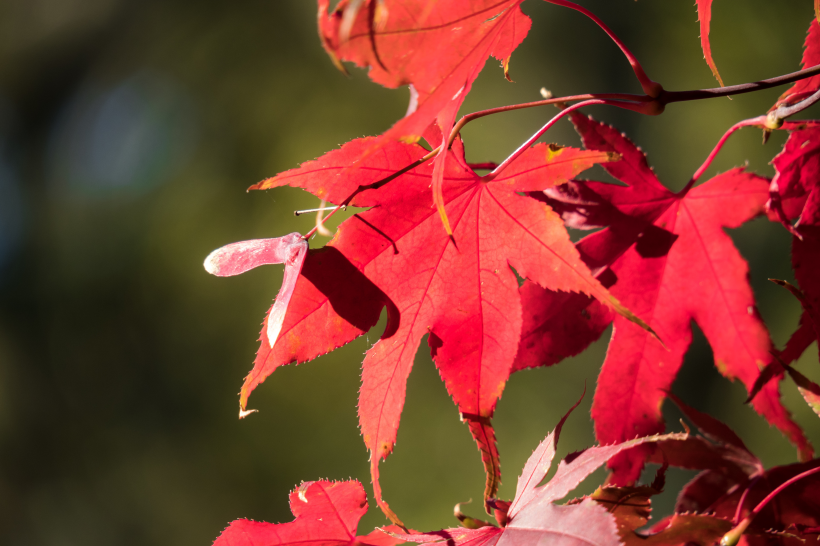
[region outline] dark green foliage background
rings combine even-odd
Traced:
[[[317,42],[313,0],[139,0],[0,0],[0,192],[0,227],[12,243],[0,256],[0,543],[16,546],[207,545],[235,517],[288,522],[287,494],[300,480],[358,478],[368,486],[367,455],[357,430],[356,403],[361,356],[380,331],[307,365],[280,369],[250,399],[259,414],[237,421],[237,390],[251,365],[261,320],[279,286],[282,269],[270,266],[230,280],[208,276],[200,265],[209,251],[228,242],[308,230],[313,218],[293,218],[292,210],[317,204],[308,194],[287,190],[247,194],[244,188],[356,137],[381,133],[406,110],[407,90],[382,90],[356,69],[348,80],[336,71]],[[409,525],[421,529],[453,525],[452,504],[481,497],[483,478],[479,455],[424,350],[411,376],[396,453],[382,466],[386,498]],[[542,85],[557,94],[639,90],[624,59],[603,33],[577,13],[531,0],[523,8],[534,20],[534,31],[512,58],[513,85],[504,81],[496,61],[489,61],[463,111],[537,99]],[[561,448],[575,450],[594,442],[587,411],[606,344],[602,341],[585,355],[556,367],[526,372],[510,379],[496,417],[505,480],[501,496],[513,496],[516,475],[530,453],[587,384],[588,398],[566,427]],[[716,0],[712,33],[715,58],[727,83],[740,83],[797,70],[812,7],[809,0],[782,2]],[[765,112],[781,89],[741,97],[670,106],[664,115],[653,119],[598,107],[593,113],[616,124],[647,151],[660,177],[680,189],[726,128],[741,119]],[[650,75],[672,90],[716,86],[700,52],[695,10],[692,0],[583,1],[611,25],[636,52]],[[742,402],[745,391],[715,373],[708,346],[699,333],[674,390],[688,402],[730,422],[769,466],[794,461],[794,449]],[[766,282],[766,277],[792,278],[788,262],[789,236],[776,226],[760,219],[732,234],[751,265],[752,279],[764,318],[781,346],[796,324],[800,306],[784,291]],[[500,160],[555,112],[547,107],[478,121],[464,132],[471,160]],[[785,135],[776,135],[762,148],[759,131],[747,130],[732,139],[710,173],[745,163],[765,174]],[[820,425],[787,383],[787,402],[815,442],[820,444]],[[674,473],[658,509],[671,511],[675,493],[690,473]],[[547,140],[576,145],[579,140],[565,122]],[[817,380],[817,349],[810,348],[798,367]],[[380,514],[371,509],[361,529],[385,523]],[[148,146],[149,152],[133,152],[125,135]],[[679,430],[677,411],[666,406],[671,428]],[[122,89],[142,95],[125,101]]]

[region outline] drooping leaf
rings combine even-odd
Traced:
[[[750,390],[763,367],[771,361],[769,335],[758,315],[747,276],[748,267],[723,229],[736,227],[762,213],[769,181],[735,168],[680,195],[668,191],[649,168],[643,153],[615,129],[579,115],[571,117],[587,148],[618,153],[623,159],[603,166],[627,187],[594,182],[580,183],[587,188],[586,202],[596,193],[610,226],[583,239],[577,246],[585,262],[611,291],[648,320],[666,347],[616,317],[612,340],[600,375],[592,411],[599,442],[608,443],[662,431],[661,404],[674,379],[691,340],[690,320],[698,323],[712,346],[718,371],[730,379],[739,378]],[[811,458],[811,447],[780,401],[777,382],[770,382],[754,400],[755,409],[787,435],[805,459]],[[636,480],[643,462],[640,452],[634,452],[609,463],[616,472],[616,485]],[[572,209],[571,199],[562,201],[564,210]],[[548,202],[557,200],[555,192]],[[528,300],[526,306],[539,305]]]
[[[278,238],[243,241],[227,245],[212,252],[205,260],[204,267],[210,273],[217,276],[231,276],[240,274],[261,265],[284,263],[285,268],[282,286],[266,319],[266,336],[272,348],[279,335],[290,300],[292,296],[308,250],[308,242],[297,232]]]
[[[368,67],[371,80],[391,88],[409,84],[417,95],[415,109],[386,132],[380,141],[401,139],[412,141],[419,138],[433,121],[446,109],[454,116],[473,82],[490,56],[502,61],[506,75],[511,54],[523,40],[531,26],[531,21],[520,9],[521,0],[442,0],[435,2],[424,0],[383,0],[380,7],[376,0],[367,0],[352,14],[349,0],[343,0],[328,14],[328,0],[319,0],[319,31],[325,48],[333,59],[350,61],[361,67]],[[352,18],[347,36],[340,35],[346,13]]]
[[[709,38],[711,18],[711,10],[712,0],[697,0],[698,18],[700,26],[700,35],[702,50],[707,64],[720,85],[723,86],[724,84],[712,56],[711,47]]]
[[[315,546],[354,546],[358,545],[381,546],[393,546],[403,542],[378,529],[367,536],[356,536],[358,522],[367,510],[366,494],[361,484],[356,480],[343,482],[318,481],[304,483],[290,493],[290,507],[295,518],[292,522],[275,524],[242,519],[233,521],[215,541],[214,546],[304,546],[308,544]]]
[[[521,332],[521,312],[517,280],[511,268],[547,288],[591,294],[619,312],[629,314],[591,275],[579,258],[560,220],[548,207],[518,193],[541,190],[565,181],[594,164],[614,159],[614,154],[541,145],[531,148],[499,177],[486,184],[465,163],[461,142],[457,140],[449,154],[444,195],[447,208],[451,211],[456,244],[442,231],[430,198],[431,164],[422,164],[383,187],[363,192],[352,200],[354,206],[375,207],[343,223],[328,248],[338,253],[374,287],[369,294],[378,295],[377,306],[387,305],[394,310],[383,338],[368,352],[364,362],[359,407],[362,434],[372,455],[370,463],[379,502],[377,461],[392,452],[404,399],[406,380],[421,338],[426,335],[439,371],[481,449],[488,476],[487,497],[493,496],[498,484],[498,458],[490,418],[510,371]],[[338,166],[346,160],[348,150],[369,145],[365,142],[351,145],[265,183],[264,188],[287,184],[302,187],[335,203],[341,193],[326,189],[338,181],[345,193],[384,174],[384,169],[396,171],[427,152],[417,144],[393,143],[364,158],[357,169],[345,172]],[[348,341],[364,330],[347,326],[345,317],[333,316],[336,305],[331,298],[316,296],[302,298],[298,281],[294,302],[283,326],[282,345],[310,345],[300,354],[316,356],[333,343]],[[292,362],[293,349],[265,351],[263,347],[242,392],[242,405],[252,389],[280,365]],[[311,267],[311,252],[305,266],[306,274],[329,277],[340,283],[340,271],[330,268],[322,273]],[[355,294],[359,300],[373,295]],[[329,327],[316,327],[320,319]]]

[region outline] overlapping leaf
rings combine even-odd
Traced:
[[[214,546],[301,546],[309,544],[316,546],[393,546],[403,542],[382,531],[376,530],[365,536],[357,536],[357,527],[360,519],[367,512],[367,501],[364,489],[357,480],[341,482],[320,481],[304,483],[290,494],[290,506],[295,519],[289,523],[274,524],[243,519],[233,521],[215,541]],[[398,528],[388,528],[387,531],[398,531]]]
[[[415,95],[409,113],[382,136],[386,139],[417,140],[437,117],[450,118],[455,116],[471,85],[490,56],[502,61],[506,75],[511,54],[528,33],[532,21],[520,11],[521,0],[441,0],[434,2],[426,0],[344,0],[329,14],[327,0],[319,0],[319,31],[325,48],[333,59],[352,61],[358,66],[370,68],[369,75],[373,81],[391,88],[410,84]],[[452,123],[451,118],[449,124],[441,123],[447,134]]]
[[[576,204],[580,192],[572,191],[566,200],[553,192],[547,201],[576,212],[575,222],[584,217],[599,225],[601,220],[610,226],[585,238],[577,245],[585,261],[625,304],[647,320],[667,347],[616,317],[613,336],[599,380],[592,411],[599,441],[607,443],[662,431],[661,402],[673,382],[691,340],[690,320],[694,320],[704,332],[713,349],[717,369],[729,379],[739,378],[750,390],[760,371],[771,360],[769,335],[757,313],[747,277],[747,266],[723,228],[737,227],[763,212],[769,181],[736,168],[682,194],[673,194],[662,185],[649,167],[642,152],[615,129],[575,114],[573,120],[587,148],[620,153],[622,160],[603,166],[628,187],[592,182],[585,183],[584,202],[597,199],[597,207]],[[777,382],[772,382],[754,399],[755,408],[796,445],[804,459],[811,458],[811,447],[780,401]],[[643,462],[637,451],[610,463],[622,482],[635,480]],[[525,300],[525,308],[542,309],[541,301]],[[591,341],[601,333],[599,328],[587,331]],[[543,361],[550,362],[550,355],[542,355]]]

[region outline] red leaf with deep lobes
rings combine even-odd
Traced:
[[[820,75],[816,75],[797,82],[780,96],[773,109],[783,104],[789,104],[798,102],[820,89]],[[806,69],[820,64],[820,27],[817,18],[813,18],[810,24],[805,42],[801,68]]]
[[[430,202],[431,164],[422,164],[384,187],[363,192],[353,200],[353,205],[375,207],[344,222],[329,245],[375,287],[371,292],[385,295],[377,305],[391,304],[396,312],[381,340],[368,352],[364,362],[359,404],[360,423],[366,444],[372,453],[372,472],[376,477],[378,459],[387,456],[392,450],[404,401],[406,380],[421,338],[429,334],[436,364],[464,419],[483,426],[471,426],[488,463],[488,496],[498,484],[497,452],[488,425],[510,370],[521,331],[521,313],[517,279],[510,267],[545,287],[594,295],[622,313],[629,313],[588,273],[558,217],[542,204],[518,194],[559,184],[594,164],[613,159],[612,154],[536,145],[493,182],[485,183],[466,165],[459,142],[449,153],[444,194],[446,205],[452,217],[456,245],[445,233]],[[279,343],[300,343],[321,349],[362,332],[360,328],[348,328],[343,317],[334,316],[335,306],[330,298],[298,299],[300,283],[283,328],[282,339],[269,354],[263,350],[243,390],[243,398],[276,367],[291,361],[278,358]],[[324,170],[325,184],[314,176],[291,176],[288,182],[314,192],[335,182],[338,170]],[[312,252],[305,266],[305,274],[314,273],[318,280],[330,277],[339,283],[347,276],[332,268],[320,272],[310,267]],[[320,319],[340,330],[317,327],[311,330],[301,328],[301,321],[312,321],[319,308]],[[409,157],[420,157],[426,152],[418,145],[398,144],[401,150],[413,149]],[[401,152],[393,170],[404,167],[409,154]],[[362,166],[389,149],[384,148],[364,159]],[[367,294],[356,294],[356,300],[370,306]],[[294,351],[283,352],[290,359]]]
[[[712,56],[711,47],[709,38],[711,18],[711,10],[712,0],[697,0],[697,5],[698,17],[700,28],[700,36],[702,49],[704,56],[706,62],[715,77],[722,87],[724,85]]]
[[[473,82],[490,56],[502,61],[506,74],[511,54],[523,40],[531,27],[531,21],[520,9],[521,0],[442,0],[432,3],[426,0],[368,0],[351,9],[354,2],[344,0],[328,14],[328,0],[319,0],[319,32],[326,50],[334,58],[352,62],[361,67],[369,67],[369,76],[374,81],[391,88],[410,84],[416,95],[416,107],[384,134],[380,141],[401,139],[411,141],[421,137],[426,128],[446,109],[457,111]]]
[[[219,276],[231,276],[240,274],[261,265],[284,263],[285,267],[282,286],[266,319],[266,336],[272,348],[279,335],[287,309],[308,250],[308,242],[297,232],[278,238],[243,241],[227,245],[214,251],[206,258],[204,266],[209,273]]]
[[[762,367],[771,361],[769,335],[756,311],[747,276],[748,267],[723,229],[736,227],[762,213],[769,181],[735,168],[681,195],[667,191],[649,168],[643,153],[615,129],[579,115],[571,117],[587,148],[619,153],[623,160],[602,165],[627,187],[588,181],[585,185],[622,214],[611,226],[581,240],[577,246],[585,262],[628,307],[636,309],[639,316],[651,317],[649,322],[667,347],[616,316],[612,340],[600,375],[592,411],[599,442],[610,443],[663,431],[661,404],[674,379],[691,340],[690,320],[697,322],[712,346],[718,371],[730,379],[739,378],[750,390]],[[805,437],[780,402],[777,382],[770,382],[754,400],[755,408],[797,445],[802,458],[811,458],[811,449]],[[609,462],[616,473],[616,483],[626,483],[637,479],[645,454],[636,451]]]
[[[352,546],[360,544],[375,546],[392,546],[403,542],[380,531],[361,537],[356,535],[358,523],[367,510],[366,494],[361,484],[357,481],[336,482],[318,481],[304,483],[290,494],[290,507],[295,518],[292,522],[276,524],[241,519],[233,521],[215,541],[214,546],[278,546],[311,544],[317,546]]]
[[[604,506],[589,498],[566,505],[556,505],[555,501],[564,497],[582,481],[615,454],[642,444],[674,439],[684,439],[687,435],[677,434],[636,439],[619,445],[597,446],[585,450],[570,460],[561,461],[555,475],[548,483],[538,486],[549,470],[562,427],[569,413],[559,423],[555,430],[544,439],[528,460],[518,480],[516,495],[509,508],[506,527],[500,528],[489,526],[473,530],[463,529],[451,529],[418,535],[402,534],[397,535],[400,539],[422,543],[444,542],[454,546],[526,546],[546,544],[564,546],[614,546],[622,544],[614,516]]]

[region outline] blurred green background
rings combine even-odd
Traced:
[[[316,4],[310,0],[0,0],[0,543],[10,545],[207,545],[236,517],[288,522],[287,493],[302,480],[359,478],[370,492],[366,452],[357,429],[356,402],[362,353],[379,337],[380,327],[349,346],[304,365],[280,368],[250,399],[259,414],[237,421],[237,391],[253,360],[261,321],[280,285],[281,267],[262,268],[237,278],[220,279],[207,275],[200,264],[210,250],[232,241],[273,236],[310,228],[312,217],[293,218],[293,209],[316,206],[315,198],[296,190],[245,193],[248,185],[313,158],[353,138],[381,133],[406,111],[408,92],[380,88],[355,69],[349,79],[337,72],[321,48],[315,30]],[[452,504],[474,498],[469,511],[479,516],[483,477],[480,458],[425,351],[421,351],[411,377],[395,454],[381,467],[386,498],[407,523],[418,530],[453,525]],[[559,94],[639,91],[625,60],[603,33],[579,14],[534,0],[522,6],[534,20],[533,31],[511,60],[512,84],[505,81],[496,61],[489,61],[462,111],[538,99],[541,86]],[[505,481],[500,496],[512,497],[516,477],[527,457],[587,385],[586,401],[564,430],[562,453],[594,442],[588,408],[606,343],[601,341],[585,355],[551,368],[512,376],[496,414]],[[714,56],[728,85],[796,71],[812,10],[811,1],[721,0],[714,5],[712,35]],[[729,125],[766,111],[782,88],[751,95],[671,106],[663,116],[650,118],[599,107],[591,112],[625,130],[644,150],[669,188],[680,189]],[[671,90],[716,86],[700,52],[695,9],[692,0],[585,0],[634,50],[650,75]],[[742,403],[746,391],[716,374],[704,336],[698,334],[674,389],[684,400],[729,422],[768,465],[791,463],[796,455],[786,441]],[[760,308],[778,346],[796,326],[800,306],[766,278],[791,278],[788,234],[763,219],[732,232],[748,261]],[[545,108],[489,118],[470,125],[464,135],[472,161],[499,161],[555,112]],[[762,148],[759,130],[735,135],[709,173],[745,163],[766,176],[785,135],[777,134]],[[785,400],[816,445],[820,443],[820,425],[787,382]],[[668,513],[676,491],[692,473],[671,472],[669,490],[656,505]],[[578,146],[570,125],[564,122],[545,139]],[[812,346],[797,366],[817,381],[817,349]],[[386,520],[372,507],[359,529],[365,532]],[[679,430],[677,409],[666,406],[671,429]]]

